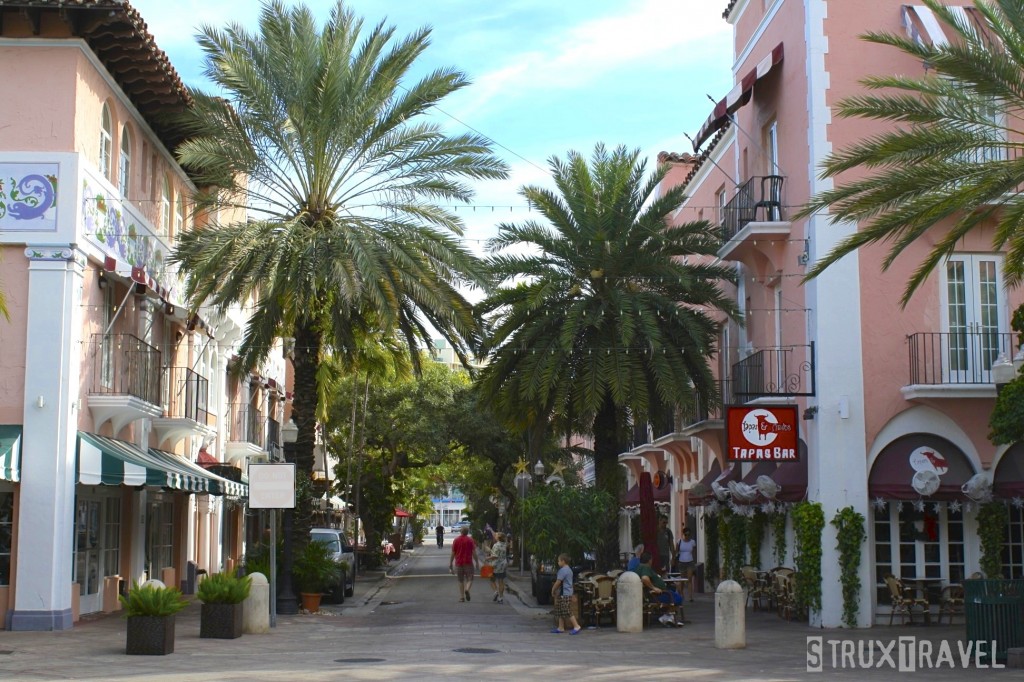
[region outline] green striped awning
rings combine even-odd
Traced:
[[[0,425],[0,480],[15,482],[20,481],[20,453],[22,429],[22,425]]]
[[[217,475],[178,455],[150,447],[149,451],[152,456],[172,460],[178,466],[196,476],[203,478],[207,483],[207,491],[212,494],[219,495],[226,495],[236,497],[248,497],[248,486]]]
[[[153,456],[130,443],[116,439],[79,431],[77,454],[78,483],[86,485],[121,485],[136,486],[145,485],[189,492],[209,492],[209,482],[207,478],[196,475],[166,458]]]

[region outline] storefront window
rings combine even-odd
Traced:
[[[923,578],[939,579],[946,583],[960,584],[964,578],[964,552],[963,517],[960,509],[953,510],[945,503],[926,502],[923,509],[911,502],[889,501],[884,509],[873,509],[874,527],[876,598],[878,604],[887,605],[890,600],[888,588],[883,580],[889,573],[904,579]]]
[[[161,569],[174,566],[172,561],[173,551],[173,503],[168,501],[150,502],[147,518],[147,571],[150,578],[159,579]]]
[[[12,553],[13,521],[13,493],[7,492],[0,492],[0,586],[5,586],[10,584]]]

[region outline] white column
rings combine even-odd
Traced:
[[[13,609],[8,616],[8,628],[15,630],[60,630],[72,628],[71,592],[75,487],[75,465],[80,369],[83,359],[81,307],[84,255],[71,246],[27,247],[25,253],[30,262],[25,367],[22,474],[18,528],[17,581]]]
[[[842,596],[840,586],[840,560],[835,541],[835,529],[828,525],[838,509],[850,506],[870,520],[867,493],[867,454],[865,423],[859,254],[855,252],[829,267],[823,274],[806,285],[810,338],[816,342],[815,372],[817,413],[813,420],[805,421],[808,450],[808,499],[822,503],[826,524],[822,534],[822,611],[810,615],[811,626],[838,627],[842,624]],[[829,45],[823,29],[828,5],[824,0],[808,1],[808,64],[810,125],[808,129],[810,194],[833,188],[832,180],[818,178],[817,165],[832,149],[828,134],[831,113],[825,99],[829,83],[824,61]],[[809,219],[807,232],[811,263],[820,259],[845,238],[855,233],[858,227],[851,223],[831,225],[827,214],[819,213]],[[873,577],[867,558],[871,552],[862,552],[860,571],[861,587],[857,626],[870,626]]]
[[[197,544],[198,552],[197,563],[198,567],[213,573],[213,569],[210,564],[209,543],[209,496],[207,495],[196,496],[197,508],[197,516],[198,538]]]

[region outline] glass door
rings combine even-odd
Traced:
[[[991,383],[991,368],[1001,352],[1010,352],[1004,341],[1007,328],[1001,276],[1001,258],[994,255],[956,255],[947,260],[945,272],[946,365],[947,369],[945,383]]]
[[[162,568],[173,567],[173,503],[168,501],[158,501],[149,502],[146,520],[146,568],[148,577],[152,579],[160,579]]]

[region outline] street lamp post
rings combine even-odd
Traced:
[[[1015,362],[1011,362],[1007,357],[1005,353],[1001,353],[993,364],[991,368],[992,379],[998,395],[1006,385],[1013,381],[1017,374],[1019,367]]]
[[[284,509],[282,521],[284,538],[283,557],[283,564],[279,590],[276,599],[276,613],[286,615],[293,615],[298,613],[298,603],[293,586],[293,509]],[[297,439],[298,429],[293,420],[289,420],[281,429],[285,461],[294,463],[295,459],[295,443]],[[270,551],[276,551],[275,547]]]

